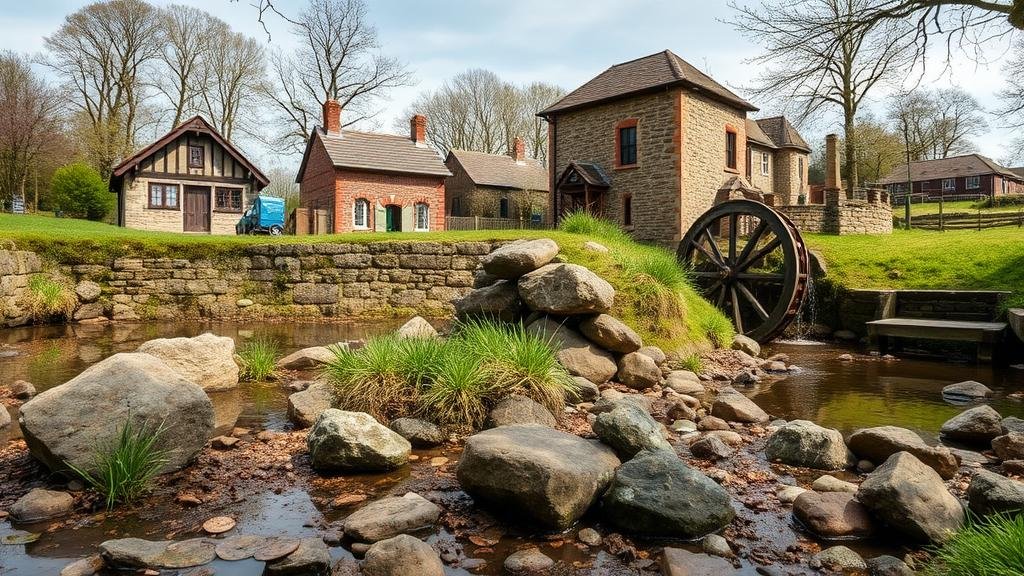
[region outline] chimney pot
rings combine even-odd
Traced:
[[[427,120],[425,116],[420,114],[416,114],[410,118],[410,139],[418,146],[426,146],[426,128]]]
[[[515,162],[520,163],[525,160],[525,143],[521,137],[515,137],[511,153],[511,157]]]
[[[339,102],[332,99],[327,99],[323,105],[323,126],[326,132],[330,134],[340,134],[341,130],[341,113],[342,109]]]

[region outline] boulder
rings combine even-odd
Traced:
[[[136,538],[125,538],[116,540],[109,540],[100,544],[100,553],[109,567],[120,569],[135,568],[156,568],[177,569],[201,566],[213,561],[216,557],[216,545],[207,539],[199,538],[175,542],[169,541],[149,541]]]
[[[892,426],[883,426],[857,430],[849,437],[848,446],[854,454],[877,465],[885,461],[893,454],[903,451],[913,454],[916,458],[936,471],[943,479],[951,479],[959,468],[958,460],[948,448],[939,446],[935,447],[928,446],[916,433],[908,429]]]
[[[761,349],[760,344],[751,338],[741,334],[736,334],[733,339],[731,347],[732,349],[741,351],[753,357],[756,357],[760,355]]]
[[[651,358],[659,366],[663,365],[667,360],[667,356],[658,346],[648,345],[640,348],[637,352]]]
[[[264,576],[304,576],[326,574],[331,566],[331,557],[329,548],[320,537],[316,537],[300,539],[298,548],[290,554],[282,558],[267,563],[263,572]]]
[[[666,547],[663,551],[660,566],[662,576],[720,576],[734,574],[735,570],[730,561],[723,558],[688,551],[684,549]]]
[[[998,458],[1003,461],[1024,459],[1024,433],[1018,432],[1012,432],[994,438],[991,443],[992,448]]]
[[[650,414],[653,407],[653,402],[652,398],[638,394],[623,394],[616,390],[610,389],[602,392],[602,396],[594,405],[590,407],[589,412],[596,415],[606,412],[610,412],[624,403],[635,405],[646,412]],[[608,392],[615,392],[616,396],[613,397],[604,395]]]
[[[106,568],[106,564],[102,557],[98,553],[93,555],[77,560],[61,569],[59,576],[94,576],[100,573]]]
[[[557,426],[557,421],[548,409],[528,397],[521,395],[512,395],[499,402],[489,414],[487,420],[487,427],[495,427],[518,424],[535,424],[552,427]]]
[[[508,280],[499,280],[494,283],[483,287],[474,289],[462,298],[454,302],[456,315],[461,318],[479,316],[498,319],[502,321],[511,322],[518,319],[522,306],[516,282]]]
[[[15,502],[9,510],[11,517],[16,521],[24,523],[36,522],[64,516],[72,512],[74,505],[73,497],[65,492],[55,491],[38,488],[34,488]]]
[[[102,294],[102,289],[97,283],[86,280],[78,283],[75,288],[76,295],[79,301],[83,303],[91,303],[96,301]]]
[[[813,560],[817,562],[822,566],[828,569],[844,574],[851,572],[862,572],[868,569],[864,560],[858,553],[847,547],[839,545],[827,548],[818,553],[813,556]]]
[[[892,556],[885,555],[865,560],[866,562],[870,576],[914,576],[914,572],[904,561]]]
[[[863,481],[856,495],[857,499],[869,509],[875,517],[912,540],[920,542],[944,542],[963,525],[965,518],[964,511],[959,501],[949,492],[938,473],[907,452],[898,452],[890,457]]]
[[[321,414],[326,410],[331,408],[334,400],[332,386],[324,382],[315,382],[302,391],[291,394],[288,398],[288,416],[290,421],[300,428],[307,428],[313,425]]]
[[[54,471],[66,471],[69,464],[88,471],[94,466],[96,448],[114,441],[130,416],[135,430],[163,428],[155,447],[169,451],[162,472],[180,469],[191,461],[213,435],[214,419],[212,402],[202,388],[184,377],[155,356],[139,353],[118,353],[92,365],[70,381],[42,393],[20,407],[20,425],[32,455]]]
[[[746,423],[762,423],[767,422],[771,419],[768,414],[747,397],[730,387],[721,389],[712,406],[711,414],[727,421]]]
[[[582,321],[579,326],[580,332],[592,342],[609,351],[617,353],[626,354],[641,349],[642,343],[640,336],[631,328],[621,321],[607,314],[599,314]]]
[[[1003,418],[1001,422],[1003,434],[1014,432],[1024,433],[1024,419],[1012,416]]]
[[[503,279],[514,279],[545,266],[553,260],[560,250],[556,242],[550,239],[536,239],[513,242],[506,244],[497,248],[481,259],[481,264],[485,272],[495,277]]]
[[[613,410],[598,414],[592,425],[593,431],[603,443],[613,448],[621,459],[627,460],[644,450],[672,450],[671,446],[661,434],[661,425],[642,409],[632,403],[622,403]]]
[[[609,522],[628,532],[641,535],[692,539],[717,531],[729,523],[735,515],[728,492],[701,472],[688,466],[670,450],[643,451],[617,469],[612,483],[602,500],[602,514]]]
[[[974,401],[986,398],[992,396],[992,390],[983,384],[975,381],[965,381],[958,383],[952,384],[945,386],[942,390],[942,396],[954,403],[958,403]]]
[[[712,460],[724,459],[732,456],[733,450],[722,440],[715,436],[705,436],[690,444],[690,450],[692,455],[697,458]]]
[[[402,437],[379,423],[371,416],[364,413],[344,411],[332,408],[321,413],[308,434],[307,443],[313,468],[319,471],[383,471],[397,468],[407,463],[411,447],[410,443]]]
[[[406,535],[400,535],[396,537],[374,543],[366,552],[361,572],[363,576],[445,576],[444,567],[436,551],[428,544],[412,536]]]
[[[823,475],[814,480],[810,488],[817,492],[837,492],[856,493],[859,487],[858,485],[851,482],[844,481],[831,475]]]
[[[793,503],[793,514],[800,522],[816,535],[825,539],[838,538],[863,537],[869,536],[874,529],[868,510],[856,500],[854,494],[845,492],[820,493],[813,491],[806,491],[797,496]]]
[[[82,304],[77,307],[72,316],[73,320],[81,322],[82,321],[91,320],[103,317],[105,313],[105,307],[103,303],[99,302],[93,302],[95,303]]]
[[[436,446],[444,443],[447,439],[444,433],[437,425],[423,420],[412,418],[400,418],[390,423],[390,428],[395,432],[410,442],[411,446],[415,448],[427,448]]]
[[[838,470],[846,468],[851,462],[842,434],[837,430],[825,428],[806,420],[793,420],[776,430],[767,440],[765,450],[768,460],[781,462],[788,465],[825,470]]]
[[[16,380],[10,385],[9,389],[11,396],[22,401],[29,400],[37,394],[36,388],[29,382],[22,380]]]
[[[410,492],[401,497],[388,497],[368,504],[347,517],[344,522],[344,534],[357,541],[370,543],[388,539],[400,534],[412,532],[433,525],[439,518],[442,509],[418,494]]]
[[[676,393],[693,396],[701,396],[706,393],[706,389],[695,373],[685,370],[674,370],[667,375],[665,385]]]
[[[161,359],[172,369],[207,391],[227,390],[238,386],[239,369],[234,360],[235,344],[231,338],[218,336],[209,333],[205,333],[199,336],[193,337],[166,338],[151,340],[140,345],[136,352],[147,353]]]
[[[970,443],[989,443],[993,439],[1002,434],[1001,415],[989,405],[980,405],[964,411],[944,423],[941,428],[941,432],[944,437],[952,440]]]
[[[314,369],[331,362],[337,358],[335,354],[328,346],[316,346],[301,349],[286,356],[277,361],[276,365],[279,369],[292,370],[309,370]]]
[[[662,374],[660,369],[653,359],[638,352],[633,352],[623,355],[618,364],[617,377],[620,382],[633,389],[644,390],[660,383],[662,378]]]
[[[510,574],[516,576],[530,574],[536,574],[543,573],[553,567],[555,562],[535,547],[531,547],[515,552],[507,557],[503,564],[505,571]]]
[[[1014,513],[1024,510],[1024,482],[1017,481],[986,470],[979,470],[972,479],[966,494],[970,510],[980,516],[1003,513],[1003,514]]]
[[[549,264],[521,277],[518,282],[518,287],[521,298],[531,310],[558,315],[569,315],[603,313],[611,309],[615,293],[614,288],[606,281],[585,267],[573,264]]]
[[[588,440],[547,427],[534,425],[512,425],[487,430],[468,438],[457,468],[457,477],[462,486],[474,499],[499,511],[521,516],[548,528],[564,529],[573,524],[589,507],[610,482],[619,461],[612,450],[595,441]]]
[[[400,327],[396,332],[396,336],[407,338],[434,338],[438,337],[438,331],[426,320],[419,316],[415,316]]]
[[[542,339],[550,342],[556,349],[556,357],[561,365],[573,376],[579,376],[598,384],[603,384],[615,376],[618,368],[613,355],[598,347],[570,329],[548,318],[531,323],[526,330]]]
[[[600,391],[599,387],[588,379],[578,376],[573,377],[575,386],[566,392],[566,403],[572,405],[588,402],[596,402],[600,396]]]
[[[727,421],[714,416],[706,416],[701,418],[697,424],[697,429],[701,431],[727,431],[731,429]]]

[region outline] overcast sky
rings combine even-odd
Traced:
[[[404,60],[415,73],[417,85],[393,91],[378,124],[381,130],[388,130],[420,90],[434,88],[450,76],[470,68],[486,68],[511,81],[522,83],[537,80],[554,83],[571,90],[611,65],[668,48],[742,95],[758,71],[744,60],[757,55],[759,49],[723,22],[732,12],[722,0],[367,0],[371,21],[376,25],[384,52]],[[85,0],[0,0],[0,48],[33,53],[43,50],[43,38],[57,29],[67,14],[87,4]],[[1000,70],[1006,45],[990,45],[983,65],[959,54],[951,72],[925,80],[927,86],[959,85],[976,97],[984,109],[994,109],[998,103],[993,94],[1001,87]],[[293,45],[286,23],[270,15],[266,23],[272,36],[268,40],[250,0],[176,0],[202,8],[227,22],[236,29],[269,44],[288,48]],[[994,129],[976,142],[980,152],[996,159],[1006,158],[1005,150],[1014,133]],[[805,137],[815,146],[825,133],[842,129],[836,118],[801,127]],[[295,165],[295,158],[280,158],[268,150],[253,149],[264,164]],[[298,13],[305,0],[276,0],[285,12]],[[770,102],[755,101],[765,116],[778,108]],[[168,0],[154,0],[155,5],[169,4]],[[885,93],[876,93],[875,106]]]

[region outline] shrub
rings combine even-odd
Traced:
[[[44,320],[54,317],[71,317],[77,304],[77,298],[71,285],[63,280],[43,274],[37,274],[29,278],[28,287],[25,304],[32,317],[37,320]]]
[[[947,542],[936,550],[933,558],[924,571],[929,576],[1007,576],[1024,574],[1024,513],[1015,515],[994,515],[981,522],[971,521]]]
[[[977,201],[972,207],[976,209],[987,208],[1009,207],[1024,206],[1024,194],[1008,194],[993,197],[985,198]]]
[[[491,381],[487,372],[474,357],[465,354],[448,353],[439,358],[432,375],[432,381],[422,394],[420,414],[440,424],[478,428],[486,417],[490,402],[501,385]]]
[[[601,240],[617,242],[632,242],[631,238],[616,224],[610,221],[596,217],[582,211],[577,211],[563,217],[559,222],[559,229],[565,232],[593,237]]]
[[[402,372],[402,348],[400,339],[393,334],[369,339],[363,348],[355,350],[339,347],[330,347],[336,358],[325,366],[323,373],[333,385],[336,404],[344,409],[365,412],[384,422],[389,421],[391,415],[400,413],[408,404],[417,389],[411,383],[415,377]]]
[[[162,467],[167,461],[168,450],[156,447],[165,430],[162,424],[154,429],[144,426],[136,430],[130,415],[124,425],[120,428],[116,440],[97,447],[92,465],[88,470],[70,467],[86,484],[104,496],[107,509],[111,509],[118,503],[130,504],[147,491]]]
[[[56,170],[51,181],[51,191],[55,208],[69,216],[97,221],[102,220],[113,207],[115,202],[114,195],[109,192],[107,185],[97,171],[85,163],[72,163]]]
[[[690,354],[680,362],[682,368],[696,374],[702,373],[704,368],[703,361],[699,354]]]
[[[242,380],[255,381],[264,381],[273,377],[276,373],[276,363],[281,355],[281,350],[277,340],[266,336],[260,335],[247,341],[239,348],[238,353],[242,364],[240,372]]]

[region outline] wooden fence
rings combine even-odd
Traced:
[[[911,221],[911,228],[933,230],[951,230],[974,229],[978,230],[990,228],[1009,226],[1024,227],[1024,209],[1016,212],[986,212],[968,213],[962,212],[939,215],[935,214],[912,216]],[[897,218],[898,226],[903,227],[903,220]]]
[[[517,230],[521,229],[538,230],[544,230],[551,229],[551,225],[543,220],[538,220],[519,218],[501,218],[468,216],[464,217],[448,216],[446,220],[446,230],[454,231],[471,230]]]

